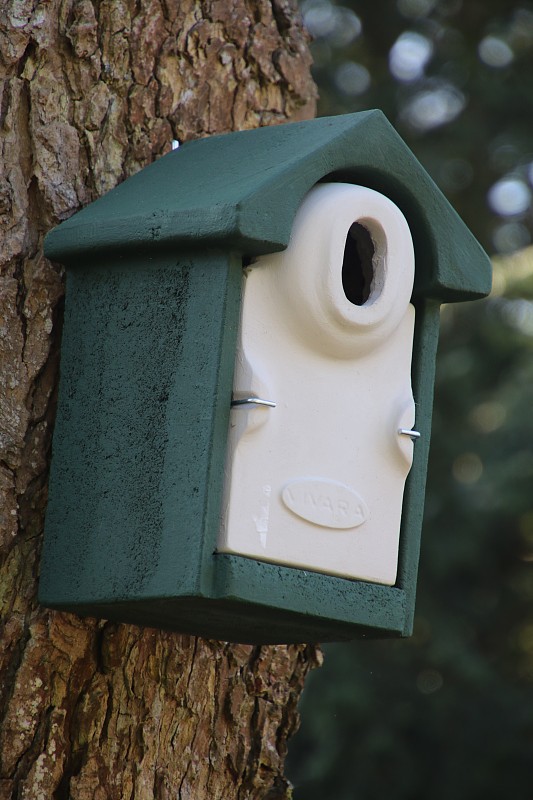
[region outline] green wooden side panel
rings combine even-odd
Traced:
[[[203,548],[213,529],[218,527],[241,286],[241,264],[229,255],[206,255],[193,261],[188,258],[129,261],[82,265],[68,275],[58,411],[55,431],[40,589],[41,602],[57,606],[201,592]]]
[[[54,230],[47,239],[48,257],[70,263],[81,253],[114,249],[173,248],[218,246],[247,255],[262,254],[286,248],[297,208],[310,188],[322,179],[346,179],[378,190],[389,196],[404,211],[413,232],[417,254],[415,293],[444,301],[467,299],[484,296],[490,291],[490,265],[481,247],[381,112],[369,111],[217,136],[191,142],[155,162]]]
[[[440,317],[440,306],[434,301],[417,302],[412,368],[412,382],[416,408],[416,418],[415,427],[422,435],[415,443],[413,464],[406,483],[402,513],[402,522],[397,581],[397,585],[403,587],[406,594],[406,613],[403,632],[404,636],[411,636],[414,616],[417,577],[424,506],[428,459],[431,433],[436,355],[439,335]]]

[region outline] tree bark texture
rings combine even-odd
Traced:
[[[287,740],[297,725],[296,705],[307,671],[319,662],[319,651],[313,646],[237,646],[48,611],[37,606],[35,599],[57,381],[63,284],[61,269],[42,257],[42,240],[47,230],[171,148],[171,141],[312,117],[315,97],[306,38],[292,0],[3,0],[0,4],[0,62],[4,77],[0,105],[0,233],[0,611],[0,800],[103,800],[288,798],[291,793],[282,771]]]

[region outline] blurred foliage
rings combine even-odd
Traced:
[[[323,0],[302,0],[303,17],[314,39],[315,78],[321,95],[319,115],[336,114],[381,107],[488,252],[511,252],[532,242],[533,130],[533,92],[530,85],[533,72],[533,3],[502,0],[402,0],[387,3],[345,0],[344,4]]]
[[[511,797],[515,800],[529,800],[533,795],[531,772],[533,761],[533,500],[533,253],[533,248],[496,265],[495,290],[489,300],[444,307],[436,386],[436,399],[414,637],[408,640],[327,645],[324,667],[312,676],[301,703],[302,725],[291,749],[288,772],[296,787],[294,800],[348,800],[390,797],[394,800],[436,800]]]
[[[295,785],[294,800],[423,800],[532,799],[533,750],[533,247],[495,260],[494,292],[486,301],[444,307],[437,370],[435,407],[414,636],[408,640],[327,645],[324,667],[312,675],[301,702],[302,724],[289,753],[288,773]],[[531,240],[533,138],[533,7],[529,3],[405,0],[383,4],[347,0],[341,7],[326,0],[305,0],[301,8],[315,39],[314,49],[322,115],[381,107],[488,251],[514,252]]]

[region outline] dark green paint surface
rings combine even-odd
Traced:
[[[257,643],[343,640],[359,636],[409,635],[412,626],[431,419],[440,301],[468,299],[488,293],[491,273],[486,255],[379,111],[363,113],[216,137],[188,144],[150,166],[53,231],[47,239],[46,254],[65,263],[68,273],[58,415],[55,432],[39,596],[42,604],[84,614],[234,641]],[[296,209],[307,190],[324,178],[360,183],[388,194],[405,213],[415,240],[416,270],[414,301],[417,309],[413,365],[413,387],[417,411],[416,427],[421,433],[405,492],[397,587],[384,587],[215,552],[220,513],[236,339],[240,308],[242,259],[286,247]]]
[[[287,247],[294,216],[305,194],[320,180],[343,180],[373,188],[389,196],[408,217],[417,255],[415,294],[448,301],[485,296],[490,289],[490,269],[485,253],[451,206],[381,112],[375,110],[235,133],[191,142],[163,157],[73,217],[50,234],[47,245],[48,257],[67,262],[77,254],[111,249],[169,247],[175,249],[217,246],[247,255],[263,254]]]
[[[125,269],[116,261],[90,268],[79,266],[68,277],[63,343],[58,421],[54,437],[50,492],[40,592],[43,602],[63,603],[123,601],[131,597],[171,596],[178,591],[201,593],[204,543],[218,523],[241,283],[240,261],[218,254],[192,260],[139,260]]]

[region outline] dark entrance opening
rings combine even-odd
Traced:
[[[360,306],[364,305],[370,297],[374,275],[373,260],[375,249],[370,233],[364,226],[355,222],[349,229],[346,240],[342,269],[342,283],[344,292],[348,300],[355,305]]]

